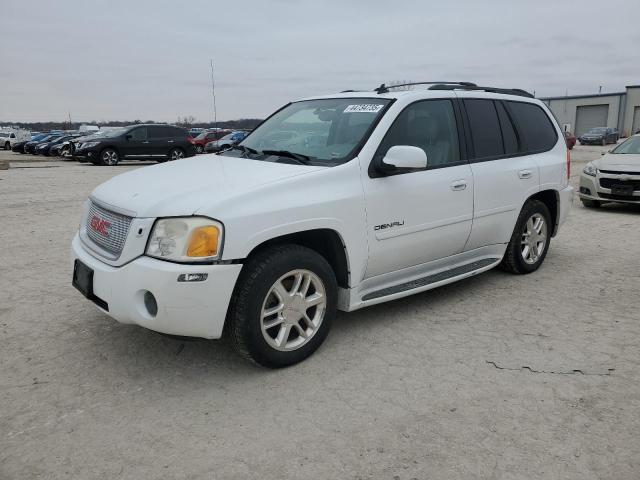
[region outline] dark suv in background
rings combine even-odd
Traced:
[[[122,160],[154,160],[161,162],[193,156],[195,152],[195,148],[188,140],[187,130],[176,126],[168,125],[148,124],[131,126],[107,132],[99,137],[91,139],[78,145],[75,150],[74,157],[80,159],[85,159],[96,165],[116,165]]]
[[[616,144],[619,138],[619,133],[616,128],[604,127],[597,127],[591,129],[579,137],[580,144],[584,145],[593,144],[604,145],[612,143]]]

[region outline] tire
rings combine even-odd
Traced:
[[[585,199],[581,199],[581,201],[586,208],[598,208],[601,206],[601,202],[593,200]]]
[[[116,166],[119,162],[119,154],[115,149],[111,148],[104,148],[100,153],[97,165],[112,166]]]
[[[11,146],[10,142],[5,142],[4,146],[4,150],[11,150]]]
[[[179,160],[184,158],[185,156],[185,151],[180,148],[174,148],[169,152],[168,156],[168,160],[171,161]]]
[[[297,245],[277,245],[265,249],[251,256],[243,268],[233,294],[227,319],[226,332],[235,348],[240,355],[262,366],[270,368],[281,368],[301,362],[312,354],[325,340],[336,313],[337,295],[337,285],[334,272],[326,260],[313,250]],[[313,306],[308,303],[319,300],[319,304]],[[267,310],[274,310],[268,315]],[[308,287],[304,293],[304,285]]]
[[[525,203],[519,215],[511,238],[500,266],[504,270],[516,274],[527,274],[536,271],[543,262],[546,256],[550,243],[552,229],[550,213],[546,205],[539,200],[530,200]],[[527,231],[536,229],[535,247],[523,243],[532,237],[531,234],[527,235]],[[538,228],[538,220],[542,220],[542,225]]]
[[[201,145],[196,145],[196,153],[198,154],[202,154],[204,151],[204,147]]]

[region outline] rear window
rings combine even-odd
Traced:
[[[518,130],[521,143],[521,153],[532,153],[550,150],[557,143],[557,133],[547,114],[537,105],[530,103],[507,101],[506,104]]]

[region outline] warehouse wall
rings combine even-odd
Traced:
[[[626,87],[626,97],[624,117],[624,124],[623,133],[626,135],[634,134],[636,131],[632,131],[633,123],[633,118],[634,112],[636,107],[640,107],[640,85],[635,86],[630,86]]]
[[[621,94],[616,94],[612,95],[607,95],[588,97],[590,96],[573,98],[571,97],[564,98],[542,99],[550,108],[558,120],[561,126],[566,123],[571,124],[571,131],[575,131],[576,117],[576,111],[578,106],[596,105],[608,104],[608,117],[606,126],[620,129],[621,125],[618,124],[619,120],[620,102]],[[637,93],[640,95],[640,88]]]

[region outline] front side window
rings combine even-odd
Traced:
[[[290,104],[269,118],[244,139],[241,145],[256,152],[266,160],[268,156],[295,157],[319,165],[335,165],[349,160],[359,147],[392,100],[382,98],[335,98],[303,101]],[[238,154],[238,150],[232,150],[233,154]]]
[[[136,128],[130,132],[132,140],[139,141],[143,141],[147,140],[147,129],[145,128]]]
[[[392,146],[413,146],[423,149],[427,156],[427,168],[441,167],[450,164],[454,164],[460,161],[460,156],[457,126],[452,102],[448,100],[429,100],[413,103],[402,111],[389,129],[376,153],[376,158],[383,158]]]

